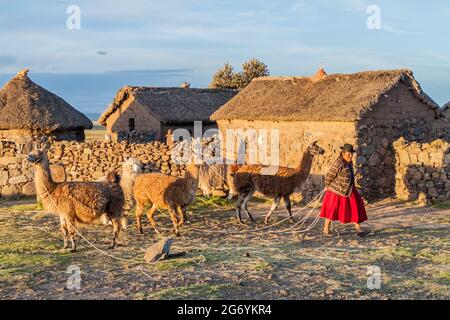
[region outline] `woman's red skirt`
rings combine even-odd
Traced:
[[[328,190],[325,194],[322,206],[321,211],[320,217],[328,219],[334,221],[338,220],[342,223],[360,223],[366,221],[367,217],[365,207],[363,200],[359,194],[354,186],[350,197],[347,197],[339,195]]]

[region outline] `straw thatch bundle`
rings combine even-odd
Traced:
[[[211,114],[235,95],[238,91],[225,89],[198,89],[186,87],[182,88],[144,87],[138,87],[126,86],[118,91],[114,100],[99,119],[99,124],[106,125],[107,119],[114,113],[129,99],[133,99],[139,104],[145,107],[154,118],[164,124],[191,124],[195,121],[202,121],[209,124]]]
[[[84,115],[71,106],[61,98],[36,84],[27,76],[28,70],[25,69],[12,78],[4,87],[0,89],[0,130],[23,130],[41,133],[49,133],[55,131],[65,131],[89,129],[93,126],[91,121]]]
[[[247,120],[278,121],[354,121],[362,117],[362,115],[378,102],[381,97],[399,83],[404,83],[414,95],[438,114],[440,108],[431,98],[422,91],[418,82],[414,79],[412,71],[403,69],[401,70],[371,71],[352,74],[336,74],[328,75],[324,72],[313,77],[263,77],[254,79],[248,86],[211,116],[211,120],[230,120],[234,119]]]

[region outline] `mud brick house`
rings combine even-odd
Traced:
[[[127,139],[130,133],[146,137],[146,140],[164,140],[168,129],[185,128],[192,133],[194,121],[202,121],[204,131],[217,125],[210,118],[211,114],[235,95],[237,91],[233,90],[211,89],[194,89],[183,83],[181,88],[171,87],[135,87],[127,86],[118,91],[114,100],[99,119],[99,123],[107,128],[107,132],[111,135],[114,142]]]
[[[69,105],[66,101],[36,84],[27,76],[28,70],[23,70],[10,80],[0,91],[0,197],[8,197],[22,195],[35,195],[34,184],[34,174],[30,166],[24,159],[34,146],[34,139],[41,136],[50,137],[57,141],[68,140],[72,143],[84,141],[84,129],[92,129],[92,122],[85,116]]]
[[[84,115],[75,109],[61,98],[38,85],[31,80],[28,76],[28,70],[23,70],[10,80],[4,87],[0,89],[0,141],[12,141],[16,142],[27,141],[38,135],[45,135],[53,137],[56,140],[67,140],[84,141],[84,130],[92,128],[92,122]]]
[[[409,141],[428,142],[433,139],[433,124],[441,114],[441,109],[421,88],[410,70],[396,70],[372,71],[349,74],[328,74],[321,69],[312,77],[263,77],[255,79],[244,89],[211,116],[211,120],[216,121],[226,141],[225,129],[278,129],[280,142],[280,165],[294,167],[298,164],[302,150],[313,140],[318,140],[320,145],[325,148],[326,154],[317,158],[313,166],[311,178],[303,193],[307,200],[323,188],[323,176],[327,171],[331,163],[337,156],[343,143],[352,143],[357,147],[356,164],[356,176],[358,185],[367,199],[377,199],[394,194],[395,185],[395,154],[392,143],[401,137]]]

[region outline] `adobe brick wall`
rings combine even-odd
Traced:
[[[303,200],[308,202],[318,193],[322,190],[324,186],[323,177],[329,169],[334,160],[339,156],[341,146],[345,143],[355,144],[355,137],[356,133],[354,124],[349,122],[302,122],[298,121],[288,122],[257,121],[235,120],[230,121],[224,120],[220,120],[218,125],[223,137],[222,150],[222,155],[226,157],[226,129],[266,129],[269,137],[272,128],[278,130],[280,139],[280,146],[279,157],[280,165],[295,168],[299,163],[301,155],[307,146],[313,141],[318,140],[318,144],[325,149],[325,154],[320,156],[315,157],[311,171],[311,175],[308,180],[301,193]],[[231,158],[237,160],[237,139],[235,139],[235,151]]]

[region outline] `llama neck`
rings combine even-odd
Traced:
[[[187,179],[191,179],[197,181],[198,181],[199,175],[199,166],[193,163],[190,163],[187,167],[185,173],[185,178]]]
[[[303,180],[307,178],[310,173],[312,167],[313,155],[311,155],[308,151],[304,151],[299,165],[296,169],[296,172],[300,179],[301,180]]]
[[[56,183],[52,180],[48,161],[44,158],[40,163],[34,166],[36,171],[35,176],[36,190],[38,194],[41,198],[46,198],[47,196],[47,192],[51,193],[55,188],[56,187]]]

